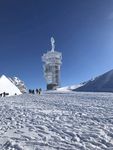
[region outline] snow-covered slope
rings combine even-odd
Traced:
[[[41,95],[33,95],[25,94],[17,96],[5,98],[0,98],[0,150],[113,150],[113,94],[107,93],[94,93],[70,92],[68,93],[48,93],[50,94],[45,93]]]
[[[72,86],[67,86],[59,88],[57,88],[57,91],[62,92],[67,92],[72,91],[84,85],[86,83],[79,83],[81,84],[70,85]]]
[[[0,93],[6,92],[4,93],[9,93],[9,96],[17,94],[17,95],[21,94],[20,90],[8,79],[5,75],[2,75],[0,78]]]
[[[24,82],[17,77],[11,77],[13,78],[9,78],[11,82],[15,85],[17,85],[15,86],[19,88],[17,89],[19,89],[21,93],[26,93],[27,91],[27,89]]]
[[[79,91],[92,92],[113,92],[113,70],[109,71],[105,73],[104,74],[97,77],[92,80],[91,80],[85,84],[83,86],[76,89],[75,90],[75,91]]]

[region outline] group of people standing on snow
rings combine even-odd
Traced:
[[[40,88],[35,90],[33,89],[34,90],[30,89],[29,90],[29,94],[39,94],[40,95],[42,91],[42,89]],[[5,97],[9,95],[9,93],[3,92],[4,93],[0,93],[0,97]],[[16,92],[15,95],[17,95]]]
[[[9,95],[9,93],[4,92],[0,94],[0,97],[4,97]]]
[[[40,88],[35,90],[33,89],[34,90],[29,89],[29,94],[35,94],[35,93],[40,95],[42,91],[42,89]]]

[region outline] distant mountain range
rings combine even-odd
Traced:
[[[60,88],[59,87],[58,91],[74,91],[89,92],[113,92],[113,70],[111,70],[97,77],[86,82],[82,83],[78,85],[69,86]]]

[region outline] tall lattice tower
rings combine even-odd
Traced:
[[[62,53],[55,51],[55,41],[53,37],[51,37],[51,44],[52,48],[50,52],[49,50],[46,54],[43,54],[42,59],[42,60],[44,63],[43,67],[44,69],[44,74],[47,84],[47,90],[53,90],[59,87],[60,85],[60,70],[62,62],[61,63],[62,57]]]

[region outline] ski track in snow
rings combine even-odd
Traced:
[[[0,98],[0,150],[113,150],[113,94],[107,93],[79,93],[74,92],[66,93],[56,93],[44,93],[41,95],[33,95],[25,94],[18,96],[11,97],[5,98]]]

